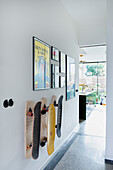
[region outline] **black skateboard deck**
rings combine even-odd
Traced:
[[[52,98],[52,102],[54,105],[54,106],[58,107],[57,116],[56,129],[57,127],[56,132],[58,137],[61,137],[61,131],[62,117],[62,107],[63,95],[61,95],[58,101],[58,105],[56,102],[56,97],[55,94]]]
[[[61,137],[61,131],[62,117],[62,106],[63,96],[60,96],[59,100],[58,101],[58,107],[57,120],[57,128],[56,132],[58,137]]]
[[[39,155],[39,151],[40,137],[40,131],[41,117],[41,102],[37,102],[34,108],[34,114],[33,129],[33,134],[32,149],[32,157],[33,159],[37,159]]]
[[[47,126],[48,112],[46,112],[47,110],[47,99],[43,97],[41,101],[41,128],[40,143],[41,147],[44,147],[46,142],[47,142]],[[45,113],[42,112],[46,111],[45,112]]]

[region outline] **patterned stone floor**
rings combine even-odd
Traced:
[[[53,170],[51,169],[58,170],[113,170],[113,165],[105,164],[105,120],[106,120],[105,116],[106,110],[106,106],[98,105],[96,105],[96,106],[87,119],[87,120],[80,123],[80,127],[74,138],[66,144],[65,149],[64,147],[65,152],[63,152],[63,150],[58,153],[54,159],[59,160],[48,164],[50,165],[46,167],[46,170]],[[68,144],[71,143],[70,145]]]
[[[66,170],[109,170],[113,169],[113,165],[111,165],[105,164],[104,158],[105,154],[105,115],[106,107],[101,105],[97,105],[92,112],[86,121],[80,123],[80,128],[77,133],[78,135],[77,137],[71,146],[66,153],[59,162],[54,169],[57,170],[61,170],[59,169]]]

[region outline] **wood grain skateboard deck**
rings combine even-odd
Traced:
[[[31,155],[32,140],[32,135],[33,121],[33,113],[32,113],[34,108],[34,104],[33,101],[27,101],[25,107],[25,157],[28,159],[30,159],[32,154]]]
[[[54,151],[54,147],[55,133],[55,109],[53,104],[50,104],[48,110],[48,119],[47,134],[47,149],[48,155],[51,155]]]
[[[33,123],[33,134],[32,149],[32,157],[33,159],[37,159],[39,155],[39,151],[40,137],[40,130],[41,116],[41,102],[37,102],[34,108],[34,112]]]
[[[41,131],[40,144],[43,148],[44,147],[46,142],[47,142],[47,124],[48,112],[44,113],[46,114],[41,114]],[[41,110],[45,110],[47,106],[47,99],[46,98],[42,98],[41,103]]]

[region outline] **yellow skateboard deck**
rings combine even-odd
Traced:
[[[55,127],[56,129],[57,121],[57,108],[55,106],[56,102],[55,104],[57,98],[56,95],[53,95],[52,98],[52,104],[54,105],[55,109]]]
[[[25,157],[28,159],[30,159],[32,154],[31,155],[32,140],[32,136],[33,122],[33,113],[32,113],[34,108],[34,104],[33,101],[27,101],[25,107]]]
[[[45,140],[47,140],[47,124],[48,112],[45,112],[47,113],[43,115],[42,113],[41,116],[41,132],[40,141],[41,143]],[[47,99],[43,97],[41,101],[41,110],[42,110],[46,109],[47,105]],[[42,146],[43,145],[41,145],[41,146]]]
[[[51,104],[49,105],[48,114],[48,119],[47,134],[47,149],[48,155],[51,155],[54,151],[54,147],[55,133],[55,109],[53,104]]]

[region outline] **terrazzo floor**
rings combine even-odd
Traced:
[[[96,106],[91,113],[87,120],[80,123],[80,127],[78,131],[72,139],[72,140],[67,143],[63,150],[58,153],[55,157],[54,159],[55,161],[53,162],[52,160],[51,162],[46,168],[46,170],[93,170],[113,170],[113,165],[105,164],[105,123],[106,117],[105,119],[106,110],[106,106],[98,105],[96,105]]]
[[[54,169],[55,170],[113,170],[113,165],[105,164],[105,120],[105,112],[106,108],[105,106],[97,105],[92,112],[86,121],[85,121],[80,124],[80,128],[77,133],[78,135],[77,137],[71,146],[59,162]]]

